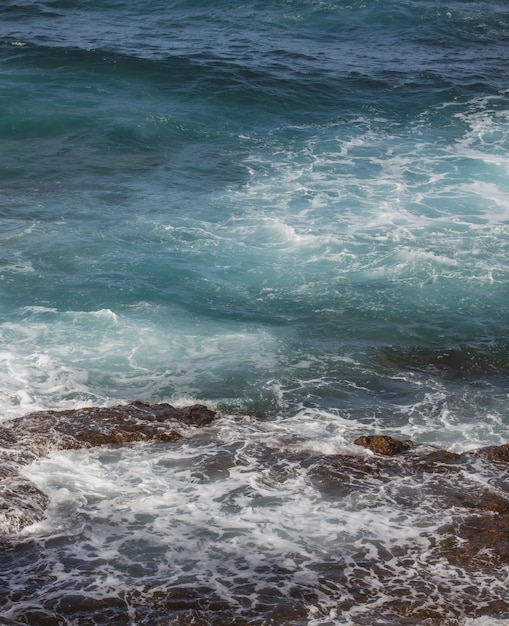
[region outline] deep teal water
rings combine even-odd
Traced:
[[[454,0],[217,1],[181,0],[3,0],[0,6],[0,408],[5,419],[33,410],[145,400],[175,402],[199,401],[229,412],[251,412],[266,424],[325,441],[339,427],[348,443],[359,433],[381,432],[459,450],[509,441],[509,264],[509,12],[506,2]]]
[[[428,351],[431,361],[466,344],[474,350],[504,350],[507,332],[508,137],[507,112],[508,15],[504,2],[214,2],[92,2],[8,1],[1,10],[1,99],[0,104],[2,405],[6,416],[35,408],[142,398],[156,400],[190,397],[224,407],[292,415],[303,405],[331,411],[405,428],[409,406],[418,406],[428,394],[446,393],[458,420],[485,422],[490,441],[507,438],[506,368],[502,361],[436,378],[425,371],[398,373],[383,358],[384,351]],[[430,432],[440,426],[440,409],[426,406]]]

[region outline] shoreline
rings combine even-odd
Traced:
[[[362,491],[368,485],[378,484],[380,489],[390,489],[391,481],[411,478],[424,483],[437,507],[452,511],[449,522],[427,537],[429,554],[422,556],[417,546],[401,545],[391,554],[359,558],[358,564],[345,568],[345,563],[324,563],[322,590],[296,586],[292,600],[277,593],[263,611],[247,613],[218,597],[214,590],[196,586],[171,586],[166,589],[125,590],[116,596],[99,600],[79,594],[65,594],[49,612],[53,623],[98,624],[108,616],[115,615],[116,623],[130,623],[129,612],[139,615],[137,624],[162,623],[163,616],[172,615],[170,624],[305,624],[310,623],[306,606],[328,588],[327,578],[332,576],[334,587],[345,588],[337,603],[337,620],[368,599],[381,584],[388,599],[384,604],[394,624],[462,624],[460,618],[487,616],[509,617],[509,602],[476,589],[465,590],[459,606],[454,590],[454,578],[462,572],[492,577],[502,583],[504,571],[509,565],[509,444],[488,447],[459,454],[376,435],[361,437],[354,442],[359,448],[359,455],[329,455],[304,452],[264,451],[264,460],[272,473],[284,472],[288,464],[298,467],[323,497],[341,501],[346,495]],[[4,526],[11,529],[0,539],[0,547],[5,554],[38,552],[38,537],[18,535],[22,529],[45,518],[48,496],[18,470],[51,451],[151,441],[170,446],[181,439],[188,430],[212,425],[222,416],[200,404],[177,409],[170,405],[135,402],[124,406],[34,413],[4,422],[0,428],[2,447],[2,487],[0,504]],[[441,588],[447,610],[431,607],[426,593],[426,566],[435,562],[447,563],[453,578]],[[398,585],[396,571],[415,568],[415,586],[422,590],[414,597]],[[480,483],[474,490],[470,481],[461,480],[464,473],[481,471],[493,477],[495,487]],[[37,611],[12,624],[42,624],[42,613]],[[377,584],[366,596],[374,580]]]

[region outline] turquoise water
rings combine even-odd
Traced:
[[[347,446],[358,434],[380,432],[458,451],[509,441],[508,375],[509,281],[509,15],[506,2],[451,0],[217,2],[145,0],[4,0],[0,11],[0,404],[4,419],[37,410],[132,401],[202,402],[228,413],[256,415],[253,430],[237,434],[241,440],[283,432],[319,448],[330,443],[331,434]]]

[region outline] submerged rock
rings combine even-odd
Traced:
[[[493,506],[491,513],[473,515],[463,519],[459,519],[441,529],[444,537],[441,546],[450,563],[478,567],[492,567],[507,566],[509,562],[509,500],[501,501],[493,500],[489,503]]]
[[[414,347],[407,350],[386,350],[380,355],[380,359],[383,364],[401,369],[425,373],[435,376],[441,375],[458,376],[477,374],[481,374],[485,376],[501,374],[506,374],[509,369],[509,346],[506,341],[497,343],[475,342],[462,343],[456,346],[439,348]]]

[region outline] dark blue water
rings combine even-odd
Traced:
[[[204,402],[228,414],[240,412],[261,416],[247,427],[228,425],[225,440],[294,442],[328,453],[349,445],[358,434],[380,432],[460,451],[508,441],[509,303],[509,10],[506,2],[454,0],[285,0],[252,2],[133,0],[3,0],[0,8],[0,404],[4,419],[36,410],[133,401]],[[68,493],[69,502],[85,502],[65,472],[54,482],[52,464],[71,461],[59,459],[41,471],[41,485]],[[79,462],[102,475],[98,459],[85,457]],[[299,512],[310,506],[309,494],[299,494]],[[246,533],[258,533],[261,522],[251,518]]]

